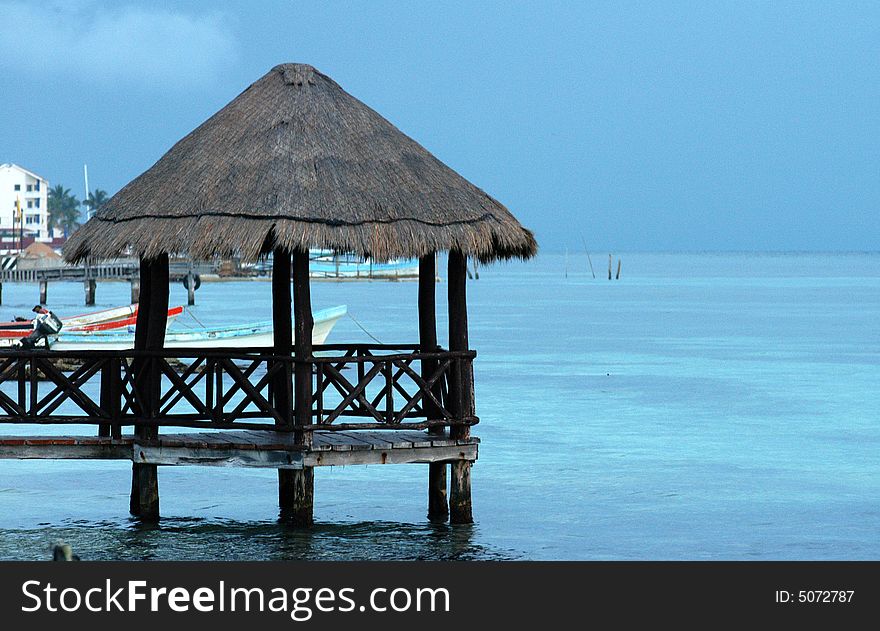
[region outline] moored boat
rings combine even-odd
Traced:
[[[164,345],[167,348],[228,348],[271,347],[273,343],[273,326],[271,321],[238,325],[188,330],[167,330]],[[132,349],[134,345],[134,334],[133,329],[125,331],[62,331],[55,340],[50,342],[50,348],[54,350],[125,350]],[[338,306],[313,312],[314,326],[312,340],[313,344],[320,344],[324,342],[337,321],[347,313],[347,306]]]
[[[69,329],[90,326],[102,323],[110,322],[131,317],[137,313],[137,303],[132,305],[124,306],[63,318],[62,321],[65,327]],[[32,327],[32,320],[22,318],[13,321],[5,322],[0,322],[0,331],[21,330],[31,331]]]
[[[62,331],[70,332],[83,331],[111,331],[115,329],[124,329],[135,325],[137,316],[138,304],[133,304],[128,306],[124,306],[70,317],[62,318],[63,327]],[[28,336],[33,329],[33,320],[20,320],[0,323],[0,348],[15,345],[23,338]],[[183,306],[177,306],[168,309],[168,318],[170,322],[183,313]]]
[[[384,262],[376,262],[371,259],[350,255],[340,255],[328,250],[311,249],[309,253],[309,274],[311,278],[362,279],[395,279],[418,278],[418,261],[407,259],[394,259]]]

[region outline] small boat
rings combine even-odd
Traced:
[[[136,314],[137,310],[137,303],[132,305],[119,307],[65,318],[62,319],[64,326],[70,329],[87,326],[124,319]],[[7,322],[0,322],[0,331],[23,330],[30,331],[32,328],[32,320],[23,319]]]
[[[165,337],[164,348],[230,348],[271,347],[274,341],[272,321],[239,325],[189,330],[168,330]],[[128,350],[134,347],[134,334],[133,327],[125,332],[119,331],[72,331],[62,330],[55,340],[50,342],[50,349],[55,350]],[[314,326],[312,340],[313,344],[322,344],[338,320],[347,313],[347,306],[338,306],[317,311],[313,313]]]
[[[392,279],[417,278],[419,273],[418,261],[403,259],[394,259],[381,263],[351,255],[340,255],[328,250],[314,250],[309,251],[309,274],[311,278],[366,279]]]
[[[137,316],[138,304],[133,304],[70,317],[62,318],[63,330],[68,332],[83,331],[108,331],[116,329],[123,329],[135,325]],[[30,334],[33,329],[33,320],[20,320],[9,322],[0,322],[0,347],[6,347],[11,346]],[[172,321],[182,313],[184,308],[180,306],[169,308],[168,313],[169,322]]]

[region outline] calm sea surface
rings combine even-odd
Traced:
[[[566,256],[545,254],[534,261],[481,268],[481,280],[469,284],[471,344],[477,349],[476,380],[481,452],[473,471],[475,526],[454,528],[429,524],[425,518],[426,466],[322,468],[316,471],[316,528],[303,532],[277,524],[275,471],[185,467],[160,469],[161,526],[142,528],[127,515],[131,465],[121,462],[50,462],[0,461],[0,559],[44,559],[55,539],[65,539],[85,559],[880,559],[880,254],[624,254],[621,280],[607,281],[607,257],[592,257],[599,279],[591,278],[584,254]],[[313,283],[314,308],[343,304],[364,328],[384,342],[417,341],[416,283]],[[207,325],[271,319],[269,283],[203,283],[192,315]],[[36,285],[4,285],[0,319],[28,314],[37,297]],[[82,286],[50,283],[48,305],[60,314],[82,313]],[[98,284],[99,307],[126,303],[127,283]],[[343,319],[327,341],[370,341],[352,319]],[[5,434],[56,430],[0,426]],[[176,284],[171,301],[185,303],[185,290]],[[438,284],[438,305],[447,287]],[[440,313],[441,338],[447,321]]]

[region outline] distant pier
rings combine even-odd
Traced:
[[[40,268],[17,268],[0,270],[0,305],[2,305],[3,285],[9,283],[31,283],[39,285],[39,297],[34,299],[41,304],[49,304],[49,282],[82,282],[84,287],[84,304],[88,306],[95,305],[97,281],[114,281],[129,282],[131,286],[131,303],[138,303],[140,296],[140,280],[139,261],[132,261],[107,262],[91,265],[69,265]],[[169,265],[169,281],[180,282],[188,289],[188,304],[195,305],[195,292],[201,281],[201,276],[216,272],[214,265],[203,263],[190,264],[185,261]]]

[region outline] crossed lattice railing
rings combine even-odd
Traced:
[[[294,419],[293,383],[297,359],[270,354],[267,349],[166,349],[155,351],[0,351],[0,423],[98,424],[103,435],[121,435],[123,426],[143,426],[282,430],[416,428],[475,424],[478,419],[455,412],[464,408],[454,399],[461,389],[450,386],[462,372],[470,369],[475,352],[434,350],[423,352],[416,346],[364,345],[327,345],[314,347],[313,356],[305,362],[311,366],[311,423],[297,425]],[[274,396],[283,389],[289,396]]]

